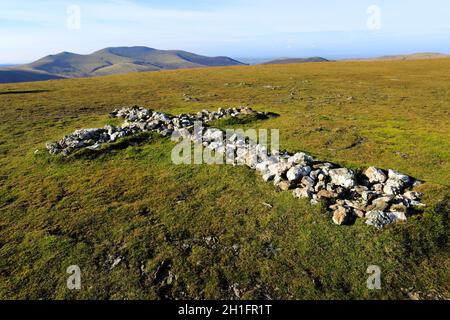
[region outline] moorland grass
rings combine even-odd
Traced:
[[[242,299],[271,298],[302,299],[407,299],[403,289],[409,288],[440,297],[449,297],[449,275],[448,226],[450,161],[450,59],[417,61],[353,62],[218,68],[142,73],[96,78],[0,85],[0,298],[71,299],[89,299],[232,298],[236,287]],[[49,156],[44,149],[45,142],[58,139],[78,128],[96,127],[115,122],[106,116],[116,107],[138,105],[174,114],[245,105],[257,110],[277,113],[278,117],[216,122],[217,127],[280,128],[281,148],[293,151],[306,151],[318,158],[354,168],[363,168],[371,165],[399,170],[426,182],[419,188],[428,207],[405,223],[391,226],[381,231],[366,226],[361,219],[351,226],[334,226],[330,214],[323,206],[312,206],[305,200],[294,199],[290,193],[279,193],[248,168],[214,165],[173,165],[169,157],[174,143],[151,133],[124,140],[95,152],[81,151],[67,158]],[[74,263],[82,269],[82,290],[73,292],[66,288],[66,268]],[[367,290],[368,265],[379,265],[382,271],[382,290]],[[184,94],[194,97],[195,101],[185,101]],[[113,261],[120,257],[120,263],[111,269]]]

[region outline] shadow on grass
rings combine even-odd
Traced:
[[[124,138],[115,143],[103,144],[100,149],[95,149],[95,150],[84,148],[76,151],[67,157],[68,160],[84,159],[88,159],[92,160],[108,154],[113,154],[113,151],[118,151],[126,149],[130,146],[139,146],[162,138],[158,135],[151,132],[144,132],[138,134],[127,137]]]
[[[213,121],[208,124],[209,127],[213,127],[216,126],[220,127],[227,126],[242,125],[246,125],[255,122],[259,120],[266,120],[272,118],[279,117],[280,115],[276,113],[270,112],[269,113],[259,114],[252,114],[239,116],[235,117],[231,117],[223,119]]]
[[[6,91],[0,92],[0,95],[6,95],[21,94],[25,94],[42,93],[49,92],[52,90],[24,90],[20,91]]]

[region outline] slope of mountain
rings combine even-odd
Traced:
[[[449,58],[450,56],[445,54],[439,53],[417,53],[413,54],[399,55],[387,56],[383,56],[378,58],[378,60],[415,60],[428,59]]]
[[[11,83],[24,82],[39,81],[55,79],[61,79],[62,77],[41,72],[37,72],[28,70],[20,70],[4,68],[5,69],[0,69],[0,83]]]
[[[26,69],[37,70],[64,77],[85,77],[101,75],[120,74],[132,72],[147,71],[153,71],[165,69],[174,69],[203,67],[222,66],[243,65],[242,63],[227,57],[206,57],[183,51],[173,50],[161,50],[145,47],[117,47],[103,49],[88,55],[83,55],[66,52],[54,55],[50,55],[22,67]]]
[[[352,59],[347,59],[345,60],[366,61],[383,61],[396,60],[394,61],[401,60],[420,60],[431,59],[450,58],[450,55],[439,53],[414,53],[414,54],[392,55],[378,57],[374,58]]]
[[[317,62],[327,62],[331,61],[321,57],[312,57],[308,58],[294,58],[280,59],[269,61],[262,64],[287,64],[298,63]]]
[[[64,52],[54,55],[47,56],[29,64],[15,66],[4,71],[0,75],[0,82],[18,82],[33,81],[63,78],[73,78],[99,76],[117,74],[123,74],[132,72],[155,71],[166,69],[176,69],[206,67],[226,66],[245,65],[237,60],[226,57],[207,57],[180,50],[161,50],[145,47],[113,47],[103,49],[87,55]]]

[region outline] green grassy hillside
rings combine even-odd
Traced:
[[[92,78],[0,85],[0,298],[116,299],[209,298],[362,299],[449,298],[449,275],[448,225],[450,161],[450,58],[424,61],[339,62],[179,70]],[[56,140],[78,128],[102,126],[113,121],[106,115],[116,107],[138,105],[175,114],[243,105],[259,110],[278,113],[280,117],[244,123],[245,127],[280,128],[281,147],[293,151],[306,151],[318,158],[354,168],[373,166],[392,168],[426,182],[418,188],[429,207],[403,224],[393,225],[381,231],[366,226],[361,219],[351,226],[336,226],[331,221],[331,214],[320,206],[312,206],[305,200],[294,199],[290,193],[278,193],[270,183],[264,183],[252,170],[242,167],[196,165],[176,166],[171,163],[170,153],[174,144],[168,139],[149,134],[120,142],[97,153],[81,153],[65,158],[49,156],[44,149],[45,142]],[[82,274],[82,290],[73,292],[66,288],[66,267],[79,264]],[[373,291],[366,288],[368,265],[379,265],[382,271],[382,289]],[[234,123],[223,122],[216,125],[230,126]]]

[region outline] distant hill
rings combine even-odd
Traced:
[[[145,47],[116,47],[103,49],[88,55],[84,55],[67,52],[63,52],[55,55],[50,55],[29,64],[17,66],[9,70],[28,72],[41,72],[53,77],[60,78],[70,78],[87,77],[147,71],[156,71],[166,69],[179,69],[205,67],[244,65],[245,64],[227,57],[207,57],[180,50],[161,50]],[[27,73],[17,73],[17,76],[23,75],[27,75]],[[28,77],[24,77],[23,81],[30,81]],[[1,79],[0,82],[6,82]]]
[[[20,70],[10,69],[4,68],[6,69],[0,69],[0,83],[9,83],[26,82],[39,81],[56,79],[60,79],[63,77],[56,76],[41,72],[30,71],[26,70]]]
[[[403,60],[418,60],[433,59],[446,58],[450,58],[450,55],[439,53],[416,53],[412,54],[394,55],[393,55],[377,57],[375,58],[352,59],[347,59],[345,60],[367,61],[383,61],[396,60],[394,61]]]
[[[308,58],[296,58],[280,59],[269,61],[262,64],[288,64],[299,63],[318,62],[327,62],[331,61],[321,57],[312,57]]]

